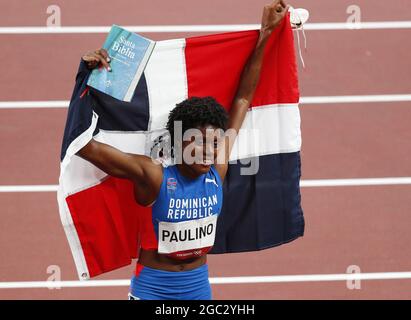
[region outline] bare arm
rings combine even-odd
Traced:
[[[154,162],[151,158],[146,156],[127,153],[121,151],[109,145],[95,141],[93,138],[89,143],[80,150],[77,154],[84,159],[90,162],[108,174],[119,178],[123,178],[135,181],[146,181],[147,177],[153,170],[157,170],[159,164]]]
[[[115,148],[103,143],[98,142],[93,139],[77,153],[81,157],[90,162],[108,174],[116,177],[129,179],[135,181],[147,182],[147,175],[158,173],[161,169],[158,163],[156,163],[148,156],[125,153]],[[89,69],[93,69],[102,66],[111,72],[110,64],[111,60],[106,50],[102,48],[96,50],[87,52],[82,58],[86,63]]]
[[[95,141],[93,138],[89,143],[80,150],[77,155],[92,163],[99,168],[108,174],[115,177],[128,179],[132,181],[134,185],[134,195],[137,202],[142,205],[148,205],[153,202],[156,198],[162,182],[163,172],[161,164],[146,156],[127,153],[121,151],[109,145]]]
[[[82,149],[77,152],[77,155],[90,162],[108,174],[115,177],[131,180],[134,184],[135,194],[136,200],[143,205],[151,203],[156,196],[162,181],[162,168],[161,164],[144,155],[139,155],[123,152],[109,145],[91,139]],[[93,69],[97,67],[104,67],[110,72],[110,64],[111,60],[105,49],[99,49],[97,50],[88,52],[81,58],[86,62],[88,69]]]
[[[225,153],[217,158],[221,160],[216,164],[216,168],[219,173],[222,180],[224,180],[228,167],[228,160],[237,134],[241,127],[256,90],[260,77],[265,47],[272,32],[280,23],[287,13],[288,9],[283,0],[274,0],[271,4],[264,7],[259,37],[255,48],[248,60],[243,70],[237,90],[229,113],[228,132],[229,137],[225,138],[224,144],[223,148],[219,148],[219,152]]]

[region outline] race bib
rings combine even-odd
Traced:
[[[217,215],[213,215],[205,218],[185,221],[181,222],[159,222],[158,243],[158,252],[162,254],[167,254],[176,252],[213,246],[215,239]]]

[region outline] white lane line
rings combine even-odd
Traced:
[[[58,186],[59,185],[2,185],[4,186],[0,186],[0,193],[4,193],[8,192],[12,193],[17,192],[57,192]]]
[[[392,185],[411,185],[411,177],[388,177],[386,178],[368,178],[346,179],[329,179],[307,180],[300,180],[300,187],[327,187],[350,186],[369,186]],[[58,185],[2,185],[0,188],[0,193],[9,193],[32,192],[56,192],[58,188]]]
[[[128,30],[139,33],[164,33],[199,32],[227,32],[247,30],[257,29],[261,28],[259,24],[218,24],[216,25],[153,25],[131,26],[123,26]],[[374,22],[366,22],[352,23],[342,22],[320,23],[307,23],[304,27],[305,30],[354,30],[393,29],[407,29],[411,28],[411,21],[376,21]],[[108,33],[111,26],[66,26],[58,27],[36,26],[28,26],[26,27],[0,27],[0,34],[61,34],[102,33]]]
[[[325,104],[346,103],[389,102],[404,102],[411,101],[411,94],[389,94],[385,95],[356,95],[334,96],[309,96],[300,98],[300,104]],[[70,105],[68,100],[56,100],[54,101],[51,100],[47,101],[0,101],[0,109],[14,109],[47,108],[66,108]]]
[[[55,101],[1,101],[0,104],[0,109],[19,109],[40,108],[66,108],[70,105],[68,100],[57,100]]]
[[[345,22],[333,23],[309,23],[303,28],[306,30],[358,30],[363,29],[361,30],[384,29],[407,29],[411,28],[411,21],[376,21],[374,22],[369,22],[349,23]]]
[[[331,179],[309,180],[301,180],[300,185],[302,187],[327,187],[350,186],[367,186],[390,185],[406,185],[411,184],[411,177],[388,177],[386,178],[368,178],[346,179]]]
[[[411,94],[391,94],[387,95],[357,95],[335,96],[324,96],[302,97],[300,99],[300,104],[315,104],[348,103],[358,103],[365,102],[363,103],[376,102],[404,102],[411,101]]]
[[[411,279],[411,272],[387,272],[383,273],[370,273],[336,274],[327,274],[305,275],[295,275],[273,276],[261,276],[239,277],[224,277],[210,278],[210,282],[213,284],[233,284],[256,283],[273,283],[296,282],[310,282],[333,281],[363,280],[382,280],[405,279]]]
[[[407,279],[411,279],[411,272],[386,272],[382,273],[364,273],[342,274],[327,274],[305,275],[264,276],[221,277],[210,278],[210,284],[241,284],[264,283],[278,283],[301,282],[345,281],[360,280],[384,280]],[[70,288],[93,287],[130,286],[130,280],[126,279],[122,279],[120,280],[98,280],[76,281],[42,281],[20,282],[0,282],[0,289],[18,289],[41,288]]]

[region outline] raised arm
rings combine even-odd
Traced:
[[[251,103],[259,81],[263,59],[265,46],[272,32],[280,23],[287,13],[289,7],[285,4],[283,0],[274,0],[271,4],[264,6],[261,25],[260,33],[254,50],[250,56],[242,72],[236,94],[233,100],[229,114],[228,133],[230,137],[226,137],[224,143],[224,147],[218,151],[224,153],[218,157],[219,160],[215,167],[219,173],[222,180],[224,180],[227,170],[229,157],[237,134],[242,125],[248,109]]]
[[[147,156],[126,153],[111,146],[91,139],[88,144],[78,151],[77,155],[90,162],[108,174],[115,177],[128,179],[133,181],[136,185],[144,187],[145,191],[138,194],[144,193],[149,199],[153,197],[145,190],[153,190],[153,194],[162,182],[162,166]],[[88,68],[91,69],[102,66],[110,70],[110,59],[106,50],[102,49],[88,52],[82,58],[86,63]]]

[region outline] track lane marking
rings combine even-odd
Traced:
[[[411,279],[411,272],[385,272],[381,273],[365,273],[343,274],[325,274],[297,275],[263,276],[251,276],[229,277],[210,277],[210,284],[244,284],[267,283],[281,283],[304,282],[344,281],[363,280],[386,280]],[[93,287],[103,287],[126,286],[130,285],[130,279],[120,279],[118,280],[96,280],[78,281],[33,281],[11,282],[0,282],[0,289],[22,289],[45,288],[70,288]]]
[[[173,33],[196,32],[227,32],[249,30],[261,28],[259,24],[211,24],[209,25],[159,25],[123,26],[128,30],[139,33]],[[307,23],[304,27],[305,30],[319,30],[323,31],[344,30],[370,30],[393,29],[411,29],[411,21],[376,21],[374,22],[363,22],[353,23],[341,22],[319,23]],[[13,27],[0,27],[0,34],[82,34],[87,33],[108,33],[111,27],[109,26],[64,26],[58,27],[36,26],[15,26]]]
[[[327,179],[305,180],[300,180],[300,185],[302,188],[311,187],[332,187],[355,186],[371,186],[394,185],[411,185],[411,177],[386,177],[384,178],[365,178],[343,179]],[[56,192],[58,188],[58,185],[0,185],[0,193],[11,193],[34,192]]]
[[[351,103],[359,103],[382,102],[406,102],[411,101],[411,94],[387,94],[385,95],[354,95],[332,96],[309,96],[300,98],[299,104],[303,105],[314,104],[328,104]],[[16,109],[59,108],[68,108],[70,100],[49,100],[47,101],[0,101],[0,109]]]

